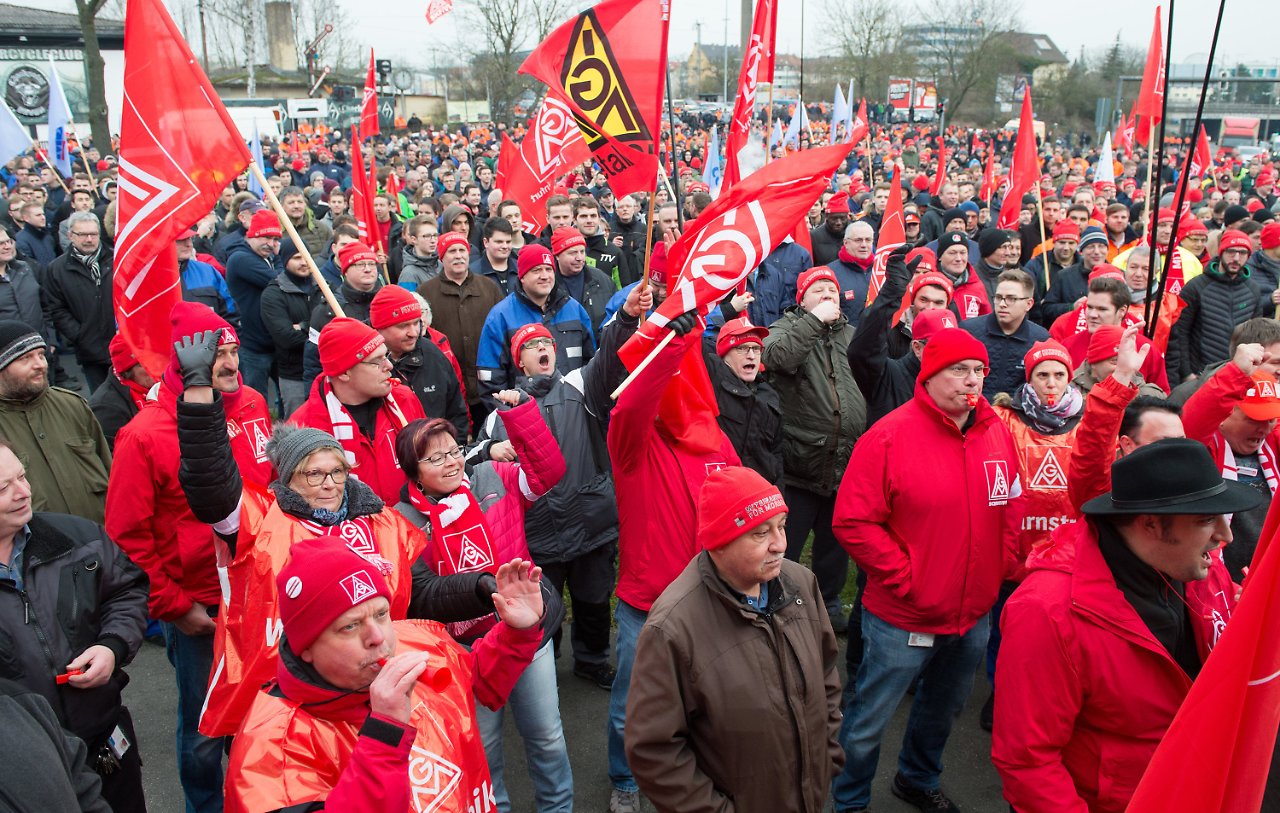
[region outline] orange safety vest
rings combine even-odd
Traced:
[[[287,562],[293,543],[320,535],[317,527],[285,514],[265,490],[245,488],[235,559],[219,567],[223,592],[214,643],[214,666],[199,726],[201,733],[209,737],[234,736],[261,686],[275,676],[278,642],[283,630],[279,615],[275,577]],[[377,514],[352,520],[338,527],[352,549],[365,556],[382,558],[391,567],[386,579],[392,591],[391,609],[392,619],[405,619],[412,588],[411,567],[427,544],[425,535],[396,512],[387,508]]]
[[[1044,435],[1029,426],[1009,407],[993,407],[997,415],[1010,431],[1019,456],[1025,498],[1025,513],[1019,540],[1018,558],[1019,570],[1016,580],[1020,582],[1025,573],[1025,561],[1032,550],[1048,542],[1053,530],[1074,520],[1076,513],[1069,498],[1067,476],[1070,457],[1079,423],[1068,432],[1057,435]]]
[[[435,691],[421,679],[415,684],[410,724],[417,730],[409,757],[410,807],[406,813],[471,813],[493,809],[491,780],[483,744],[476,722],[471,657],[438,623],[420,620],[396,621],[397,653],[420,651],[430,653],[432,665],[449,669],[453,679],[444,690]],[[226,813],[262,813],[326,800],[347,766],[359,735],[359,725],[315,716],[284,697],[257,689],[234,742],[228,766],[225,797]]]

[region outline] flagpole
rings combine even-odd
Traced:
[[[872,155],[871,152],[870,127],[868,121],[867,133],[864,138],[864,142],[868,164],[867,170],[868,186],[874,189],[875,184]]]
[[[655,177],[655,187],[653,192],[649,194],[648,207],[646,222],[646,238],[643,270],[639,289],[642,293],[649,288],[650,280],[651,257],[653,242],[654,217],[656,200],[657,180]],[[646,315],[643,311],[638,317],[641,324],[645,321]]]
[[[88,162],[84,143],[76,131],[73,122],[69,122],[69,131],[75,135],[83,163],[90,180],[92,192],[95,198],[100,197],[95,179],[95,175]]]
[[[1155,169],[1152,179],[1152,197],[1148,203],[1148,210],[1150,230],[1149,244],[1151,255],[1156,261],[1161,258],[1160,248],[1156,239],[1161,181],[1164,161],[1163,148],[1166,130],[1168,72],[1166,67],[1164,86],[1161,101],[1161,118],[1156,142]],[[1172,41],[1175,0],[1169,0],[1169,13],[1167,23],[1167,31],[1162,58],[1167,67]],[[1151,318],[1153,305],[1149,296],[1144,303],[1144,314],[1145,322],[1144,333],[1149,339],[1154,337],[1155,323]],[[1175,245],[1179,214],[1175,210],[1173,226],[1169,242],[1170,246]],[[1153,259],[1153,266],[1159,271],[1162,283],[1166,278],[1169,268],[1157,268]],[[1158,286],[1158,298],[1163,296],[1163,286]],[[1155,134],[1149,133],[1149,138]]]
[[[1037,212],[1037,218],[1039,226],[1039,232],[1041,239],[1040,245],[1043,246],[1046,240],[1046,236],[1043,218],[1043,201],[1041,187],[1038,177],[1035,184],[1038,211]],[[1049,273],[1049,262],[1051,258],[1052,247],[1046,251],[1042,251],[1042,255],[1045,259],[1044,266],[1045,286],[1047,291],[1050,286]],[[1012,174],[1012,165],[1010,171]]]
[[[345,313],[334,296],[307,247],[296,230],[292,221],[289,217],[267,181],[265,176],[257,163],[251,160],[248,165],[249,170],[261,186],[269,202],[299,253],[303,256],[308,265],[310,272],[326,302],[336,317],[344,317]]]
[[[672,340],[676,335],[674,330],[667,329],[666,334],[663,338],[610,395],[611,399],[616,400],[620,395],[659,354]]]
[[[38,141],[32,139],[33,150],[39,155],[42,155],[45,163],[53,172],[64,192],[69,195],[69,190],[62,178],[61,173],[51,161],[46,150],[41,150]]]
[[[766,147],[765,166],[770,162],[772,145],[771,143],[772,121],[773,95],[773,82],[769,83],[765,128],[765,143]]]
[[[675,125],[673,109],[671,98],[670,68],[668,63],[665,68],[666,75],[665,90],[669,123],[671,151],[670,153],[673,172],[674,190],[674,199],[677,206],[677,214],[679,227],[683,230],[684,224],[683,205],[681,199],[678,166],[676,155],[675,134]]]
[[[1175,221],[1173,226],[1176,231],[1179,216],[1189,183],[1190,158],[1197,146],[1200,132],[1203,125],[1203,111],[1217,46],[1226,0],[1220,0],[1219,7],[1210,47],[1193,129],[1193,143],[1184,164],[1184,182],[1178,185],[1177,199],[1174,204]],[[1166,286],[1167,272],[1170,267],[1175,246],[1174,235],[1171,235],[1167,249],[1161,259],[1161,271],[1154,308],[1154,317],[1151,322],[1158,321]],[[1172,1],[1169,15],[1172,17]],[[1166,75],[1166,99],[1167,97],[1167,73]],[[1154,334],[1153,328],[1150,335]]]

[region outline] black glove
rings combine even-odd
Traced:
[[[668,323],[668,327],[679,337],[683,337],[697,325],[698,315],[696,309],[691,309],[672,320]]]
[[[490,603],[492,602],[492,594],[497,592],[498,588],[495,576],[486,572],[480,574],[476,589],[477,595],[481,600]]]
[[[917,272],[918,267],[924,259],[924,255],[917,255],[917,256],[907,263],[906,264],[906,268],[913,277]]]
[[[208,331],[192,336],[185,336],[178,342],[173,343],[183,381],[184,388],[212,386],[213,366],[216,359],[222,329]]]

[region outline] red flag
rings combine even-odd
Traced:
[[[1269,512],[1241,600],[1157,749],[1127,809],[1128,813],[1234,813],[1260,810],[1280,721],[1280,632],[1273,621],[1280,616],[1280,549],[1275,544],[1280,516],[1280,501]]]
[[[591,153],[568,105],[556,97],[547,95],[532,121],[518,149],[509,139],[504,140],[500,160],[504,197],[520,203],[525,232],[538,235],[546,225],[545,200],[551,193],[557,179],[591,157]]]
[[[791,235],[794,241],[808,252],[812,258],[813,251],[811,233],[807,216],[800,218],[792,230]]]
[[[980,195],[983,200],[989,205],[996,190],[995,172],[997,161],[994,140],[989,145],[988,153],[981,186]]]
[[[453,7],[453,0],[430,0],[426,13],[426,18],[429,25],[432,24],[451,11]]]
[[[1134,153],[1136,123],[1137,117],[1136,111],[1131,111],[1124,128],[1125,153],[1127,158],[1132,158]]]
[[[1030,88],[1027,88],[1024,93],[1020,119],[1020,125],[1009,175],[1010,181],[1003,200],[997,226],[1002,229],[1016,229],[1022,204],[1022,196],[1039,184],[1040,172]]]
[[[291,158],[295,159],[299,157],[301,152],[299,145],[298,135],[296,131],[291,133],[290,150]]]
[[[863,141],[869,134],[869,120],[866,105],[865,98],[862,98],[858,109],[853,119],[850,129],[845,138],[846,143],[857,143]]]
[[[896,181],[898,174],[896,168],[888,178],[891,188],[878,235],[875,256],[869,286],[867,305],[872,303],[883,286],[885,279],[888,254],[906,242],[904,212],[900,186]]]
[[[776,0],[757,0],[747,52],[740,69],[737,98],[726,136],[724,173],[721,188],[723,194],[741,179],[739,154],[749,141],[757,86],[760,79],[761,63],[767,53],[772,54],[774,43],[768,37],[774,31]]]
[[[1161,11],[1158,5],[1155,10],[1154,26],[1149,44],[1141,88],[1134,107],[1135,117],[1135,135],[1137,142],[1145,145],[1149,144],[1151,135],[1161,121],[1164,93],[1166,65],[1161,30]]]
[[[1190,159],[1190,175],[1199,178],[1208,177],[1212,171],[1212,156],[1206,132],[1202,124],[1198,131],[1198,137]]]
[[[378,229],[372,209],[373,192],[368,185],[368,176],[362,153],[362,147],[358,128],[353,126],[351,156],[352,170],[349,211],[356,220],[362,242],[372,246],[378,233]]]
[[[360,115],[359,133],[361,137],[368,137],[380,135],[374,52],[371,49]]]
[[[668,321],[693,308],[703,317],[730,292],[783,240],[788,231],[772,225],[801,221],[828,185],[832,174],[848,154],[850,146],[841,144],[801,152],[765,166],[716,199],[668,250],[668,271],[675,283],[668,286],[668,296],[636,334],[619,349],[619,358],[632,370],[658,345]],[[697,450],[719,448],[719,429],[715,421],[716,401],[699,353],[687,354],[679,374],[665,390],[658,415],[677,441]]]
[[[947,150],[945,144],[940,137],[939,142],[938,163],[938,167],[930,189],[930,195],[935,196],[939,195],[942,187],[946,181],[946,172]]]
[[[169,310],[181,299],[174,239],[211,210],[219,195],[252,160],[244,141],[160,0],[129,0],[126,13],[124,89],[119,154],[119,188],[113,299],[116,323],[142,365],[158,380],[169,359]]]
[[[547,84],[555,96],[563,100],[574,113],[589,148],[607,176],[616,195],[654,188],[657,171],[657,152],[667,50],[668,0],[604,0],[561,25],[536,47],[518,70]]]

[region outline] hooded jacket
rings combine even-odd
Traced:
[[[994,605],[1002,581],[1014,572],[1017,536],[1023,513],[1018,452],[1008,431],[985,400],[980,398],[963,433],[941,410],[919,382],[912,400],[878,422],[859,439],[836,499],[833,528],[836,538],[869,578],[863,599],[866,609],[893,626],[914,632],[963,635]]]
[[[396,283],[411,291],[417,291],[423,284],[441,273],[441,265],[438,257],[434,255],[427,257],[420,256],[413,250],[407,247],[403,253],[403,263]]]

